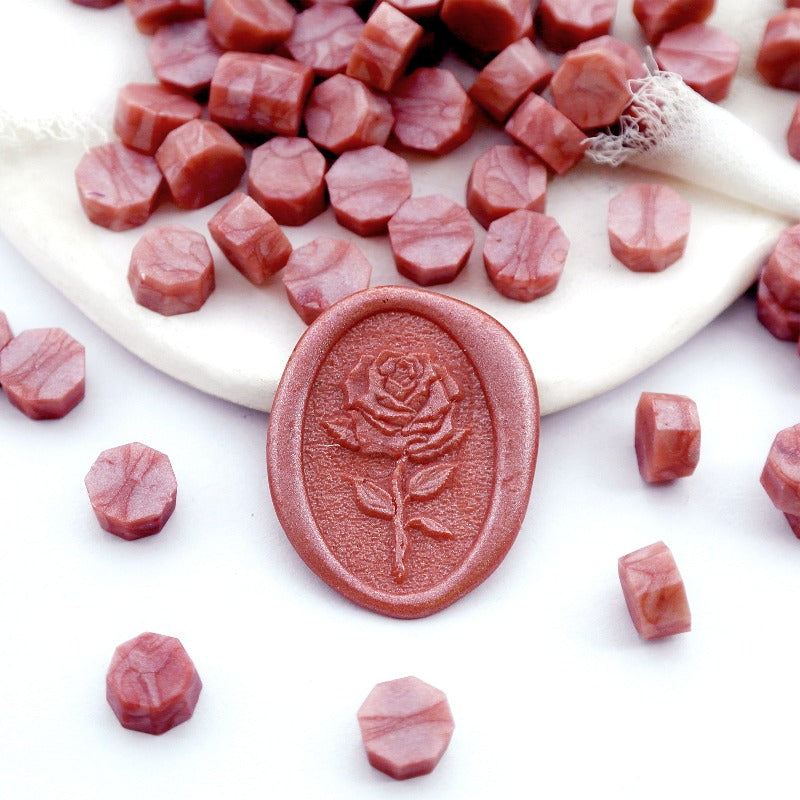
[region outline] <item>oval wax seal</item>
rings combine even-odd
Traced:
[[[332,306],[307,329],[291,356],[277,390],[270,417],[267,444],[269,482],[276,513],[290,541],[307,565],[331,587],[361,606],[389,616],[407,618],[423,617],[447,607],[485,580],[503,559],[519,531],[528,502],[538,448],[539,408],[535,382],[528,361],[514,337],[493,318],[474,307],[438,293],[403,287],[380,287],[356,293]]]

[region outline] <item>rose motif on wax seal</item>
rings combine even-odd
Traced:
[[[406,354],[385,350],[375,356],[363,355],[344,381],[345,408],[342,413],[322,421],[323,428],[339,445],[365,455],[391,458],[395,463],[385,486],[365,478],[351,478],[357,505],[367,515],[392,521],[395,543],[393,574],[398,583],[406,576],[405,558],[411,530],[438,539],[452,539],[454,535],[442,522],[423,514],[408,515],[407,502],[433,499],[443,490],[456,467],[455,463],[433,463],[458,446],[468,431],[457,427],[454,421],[455,404],[460,398],[459,386],[442,364],[437,362],[427,353]],[[410,464],[424,465],[412,470]]]

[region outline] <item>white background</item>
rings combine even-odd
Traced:
[[[542,420],[540,451],[530,508],[518,540],[497,572],[474,592],[436,616],[415,622],[387,619],[355,607],[322,584],[296,556],[277,523],[269,497],[265,465],[266,415],[209,397],[163,375],[128,353],[80,314],[0,238],[0,303],[14,330],[60,325],[87,346],[87,396],[63,421],[32,422],[0,398],[0,796],[12,798],[173,797],[391,798],[578,797],[796,797],[799,543],[757,482],[774,433],[800,421],[800,364],[793,345],[775,341],[756,322],[753,301],[745,298],[667,359],[612,392]],[[369,767],[362,749],[354,713],[375,683],[412,673],[447,692],[457,725],[451,746],[432,775],[399,784]],[[159,738],[122,729],[104,699],[106,670],[115,646],[147,629],[179,637],[195,662],[205,685],[193,719]],[[136,439],[170,454],[179,481],[178,508],[161,535],[127,543],[100,530],[89,505],[82,479],[100,451]],[[704,430],[697,474],[667,487],[647,486],[639,478],[633,448],[633,413],[642,390],[684,393],[696,399]],[[641,642],[630,623],[616,576],[617,557],[661,538],[671,547],[686,582],[694,631],[659,642]]]

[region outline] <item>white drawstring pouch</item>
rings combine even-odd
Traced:
[[[465,269],[452,283],[433,288],[480,307],[501,321],[521,343],[535,372],[544,413],[557,410],[612,388],[664,356],[706,325],[749,286],[780,231],[800,217],[800,167],[786,154],[785,135],[796,99],[793,93],[768,88],[752,67],[767,17],[783,8],[779,0],[719,0],[710,22],[722,28],[742,45],[742,61],[729,98],[718,107],[708,104],[674,76],[656,73],[636,86],[638,104],[653,110],[646,134],[626,122],[619,136],[601,135],[593,139],[590,156],[565,176],[550,180],[546,212],[556,218],[571,242],[563,275],[554,293],[527,304],[502,297],[490,285],[481,259],[484,231],[476,224],[476,245]],[[268,410],[285,363],[305,326],[288,304],[279,274],[262,288],[248,284],[212,243],[218,287],[199,312],[166,318],[135,304],[126,280],[130,251],[144,229],[178,221],[207,235],[207,222],[224,201],[187,213],[164,202],[144,228],[117,233],[92,225],[82,212],[74,185],[74,169],[88,146],[113,139],[112,121],[116,90],[125,83],[155,81],[146,56],[149,40],[137,32],[124,3],[104,10],[87,9],[63,0],[0,1],[0,229],[37,270],[122,345],[161,370],[201,390],[253,408]],[[685,256],[660,274],[631,273],[611,256],[605,218],[609,199],[631,182],[663,181],[681,193],[692,205],[691,230]],[[511,143],[507,135],[482,118],[472,139],[440,160],[402,152],[410,161],[415,196],[442,193],[464,204],[466,181],[473,161],[493,143]],[[295,247],[321,235],[345,238],[360,247],[373,265],[372,285],[410,283],[396,272],[387,236],[364,239],[338,226],[330,209],[309,224],[285,230]],[[621,3],[613,33],[640,46],[644,45],[627,3]],[[468,89],[476,72],[450,57],[444,62]]]

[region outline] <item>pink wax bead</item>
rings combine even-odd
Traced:
[[[423,24],[432,18],[438,16],[443,0],[388,0],[392,6],[403,12],[407,16]]]
[[[169,88],[195,95],[209,88],[215,69],[223,51],[212,36],[205,19],[199,19],[165,25],[157,30],[148,49],[148,57],[154,72],[159,81]]]
[[[0,384],[11,403],[30,418],[36,420],[61,418],[71,411],[83,398],[85,393],[85,354],[84,347],[60,328],[27,329],[9,341],[0,351]]]
[[[304,114],[308,138],[318,146],[337,154],[372,145],[385,145],[395,120],[389,103],[385,98],[374,93],[361,81],[339,74],[332,77],[316,86],[311,93]]]
[[[319,237],[293,251],[286,265],[282,278],[290,303],[305,323],[310,324],[324,311],[338,301],[358,291],[368,288],[371,274],[371,264],[356,246],[343,240],[324,237]]]
[[[758,54],[756,64],[757,70],[770,85],[780,88],[795,90],[800,90],[800,8],[790,8],[771,17],[767,23]]]
[[[202,306],[215,287],[213,259],[205,239],[202,235],[181,225],[170,225],[151,229],[145,233],[133,248],[128,273],[128,281],[137,303],[163,315],[172,315],[196,311]]]
[[[0,351],[12,340],[13,336],[6,314],[0,310]]]
[[[778,510],[794,516],[800,515],[800,424],[779,431],[770,448],[760,479],[761,484]]]
[[[529,149],[558,174],[564,174],[581,160],[586,149],[585,134],[561,112],[536,94],[531,92],[506,123],[505,130],[513,139]]]
[[[552,51],[562,53],[575,48],[583,42],[609,33],[616,10],[617,0],[541,0],[536,17],[537,31],[546,47]]]
[[[215,122],[197,119],[189,122],[169,133],[157,151],[155,158],[168,185],[175,205],[183,209],[201,208],[228,194],[236,188],[246,168],[243,148],[232,136]]]
[[[372,766],[396,779],[406,779],[429,773],[435,768],[446,750],[455,727],[445,693],[413,676],[377,684],[360,707],[357,715],[363,741],[369,762]]]
[[[658,44],[662,36],[667,32],[682,27],[687,24],[704,22],[714,10],[715,0],[633,0],[633,12],[648,42],[654,45]]]
[[[106,696],[109,704],[123,727],[145,733],[160,735],[191,718],[202,688],[202,682],[192,661],[178,639],[154,633],[146,632],[118,646],[115,651],[106,676]]]
[[[444,0],[440,13],[441,19],[452,33],[459,39],[478,50],[486,52],[495,52],[503,49],[513,42],[531,33],[532,27],[531,5],[529,0]]]
[[[591,129],[610,125],[616,122],[632,97],[628,84],[628,76],[626,66],[622,59],[607,49],[596,49],[574,50],[566,54],[551,80],[550,87],[556,107],[581,129]]]
[[[660,541],[621,557],[618,563],[619,576],[626,604],[635,627],[641,637],[648,640],[666,637],[691,630],[691,615],[683,582],[671,551]]]
[[[794,225],[782,231],[772,252],[767,261],[762,274],[762,279],[773,294],[780,305],[789,310],[800,311],[800,225]]]
[[[313,71],[309,66],[275,55],[267,54],[228,52],[221,57],[211,83],[208,106],[211,119],[228,129],[259,134],[272,133],[287,136],[296,136],[300,128],[304,103],[313,83]]]
[[[385,233],[389,219],[394,215],[402,203],[411,196],[412,188],[409,166],[404,159],[380,146],[373,146],[362,149],[349,151],[340,156],[325,176],[332,206],[338,223],[364,237]]]
[[[322,4],[312,7],[302,12],[297,16],[292,32],[282,47],[291,58],[312,68],[317,77],[329,77],[346,69],[354,47],[364,28],[364,23],[355,11],[347,6]]]
[[[489,227],[484,244],[483,257],[488,276],[497,290],[506,297],[522,301],[530,301],[550,293],[555,289],[562,272],[569,248],[569,241],[554,218],[539,213],[526,210],[517,210],[492,222]]]
[[[452,73],[446,69],[421,67],[398,82],[390,100],[395,119],[393,134],[402,145],[410,149],[435,155],[447,154],[465,142],[472,135],[475,125],[475,106]]]
[[[689,204],[674,190],[667,186],[655,184],[633,184],[610,200],[608,210],[608,235],[612,252],[629,270],[643,272],[655,272],[663,270],[681,257],[685,249],[689,233],[691,210]]]
[[[261,285],[270,277],[283,268],[292,251],[292,246],[274,218],[249,196],[236,191],[209,222],[208,227],[212,237],[233,266],[255,285]]]
[[[129,149],[120,142],[110,142],[90,149],[81,159],[75,171],[75,179],[81,204],[87,216],[95,224],[118,232],[145,224],[158,203],[163,181],[160,169],[153,157]]]
[[[85,478],[85,484],[93,510],[101,527],[108,532],[127,540],[133,540],[160,533],[176,506],[177,482],[168,456],[139,442],[134,442],[103,451],[97,458]]]
[[[208,27],[215,39],[225,50],[251,52],[267,52],[272,50],[288,38],[292,30],[296,14],[294,8],[285,0],[212,0],[207,15]]]
[[[200,117],[202,109],[198,103],[182,94],[170,90],[158,84],[127,84],[118,91],[114,122],[114,130],[126,146],[152,156],[161,144],[168,133],[189,121]]]
[[[655,50],[655,57],[660,68],[680,75],[689,86],[711,102],[719,102],[727,96],[738,65],[740,49],[736,42],[719,29],[704,23],[693,23],[665,34]]]
[[[205,13],[205,0],[124,0],[133,18],[137,28],[142,33],[151,35],[161,26],[169,23],[202,17]]]
[[[326,206],[324,176],[327,166],[325,159],[308,139],[300,138],[274,137],[253,150],[248,175],[248,193],[281,225],[300,226],[324,211]]]
[[[467,210],[442,195],[432,195],[408,199],[389,221],[388,226],[391,247],[398,270],[404,276],[423,286],[445,283],[454,280],[467,261],[475,241],[473,224]]]
[[[798,102],[795,107],[786,136],[788,152],[795,159],[800,160],[800,102]]]
[[[756,301],[757,319],[774,337],[781,340],[798,342],[800,335],[800,310],[788,309],[781,305],[764,281],[762,276],[758,282]]]
[[[692,475],[699,460],[701,435],[699,418],[696,405],[690,398],[681,395],[647,392],[643,392],[637,404],[635,422],[635,448],[640,474],[647,483],[661,483]]]
[[[625,66],[626,74],[629,80],[646,77],[647,70],[643,62],[643,55],[634,47],[628,43],[613,36],[605,35],[581,43],[575,49],[580,52],[596,49],[606,50],[621,58]]]
[[[469,91],[469,96],[498,122],[503,122],[530,91],[538,92],[548,84],[552,75],[552,70],[548,62],[529,39],[520,39],[507,47],[482,69]]]
[[[547,170],[538,159],[522,147],[511,145],[495,145],[475,161],[467,184],[467,209],[485,229],[496,219],[519,209],[545,212],[547,177]]]

